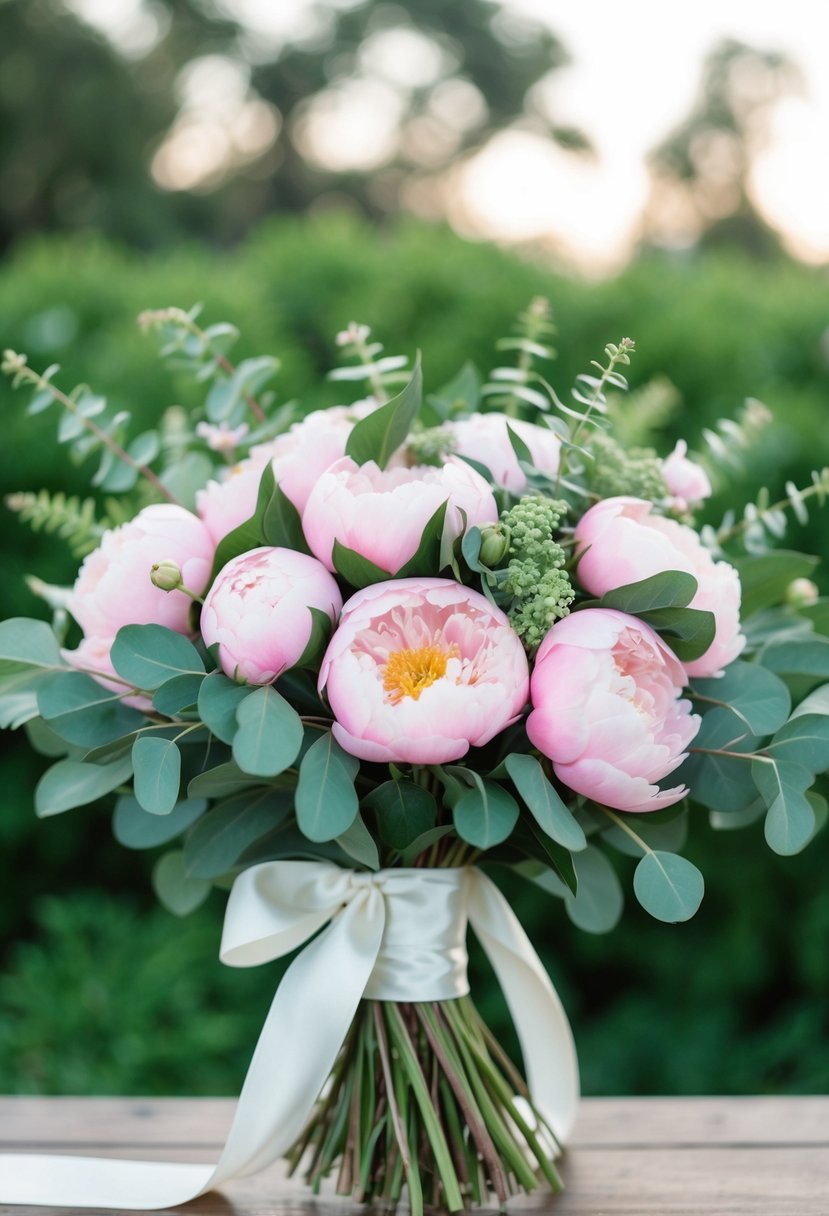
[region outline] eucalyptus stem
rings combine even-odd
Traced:
[[[88,430],[98,441],[109,449],[117,459],[134,470],[152,485],[156,492],[173,505],[181,505],[152,469],[136,460],[104,430],[79,410],[72,398],[63,392],[29,366],[24,355],[18,355],[8,350],[4,355],[3,370],[15,376],[15,382],[27,381],[42,391],[46,391]]]

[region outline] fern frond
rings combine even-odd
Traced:
[[[92,498],[82,499],[78,496],[68,496],[62,492],[51,494],[45,489],[37,493],[29,492],[19,492],[8,495],[5,500],[7,506],[36,531],[54,533],[66,540],[74,556],[83,557],[97,546],[105,528],[96,518],[96,504]]]

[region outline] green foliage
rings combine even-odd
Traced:
[[[89,497],[82,499],[75,495],[67,495],[60,491],[51,494],[45,490],[38,492],[22,491],[5,496],[6,506],[34,529],[56,534],[67,541],[71,552],[76,557],[83,557],[98,545],[104,527],[96,518],[96,501]]]
[[[358,813],[358,797],[353,783],[360,763],[339,746],[330,731],[326,731],[307,751],[301,762],[295,800],[298,827],[309,840],[323,842],[337,838],[351,827]]]

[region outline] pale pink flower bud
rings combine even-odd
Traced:
[[[225,421],[217,425],[204,421],[199,421],[196,426],[196,433],[199,437],[204,439],[208,447],[212,450],[226,455],[232,453],[249,432],[249,426],[245,422],[232,429]]]
[[[679,698],[686,678],[682,665],[656,633],[636,617],[608,609],[584,609],[554,624],[537,652],[531,683],[532,710],[527,720],[527,734],[533,744],[552,761],[556,777],[569,788],[608,807],[630,812],[653,811],[673,804],[688,793],[683,785],[661,790],[658,784],[685,760],[688,746],[700,727],[700,717],[691,713],[691,703]]]
[[[268,684],[299,661],[311,640],[313,625],[312,608],[318,609],[334,621],[343,603],[336,581],[315,558],[289,549],[261,547],[247,552],[228,562],[219,573],[205,601],[201,617],[202,638],[208,647],[219,643],[218,658],[223,671],[233,679],[254,684]]]
[[[346,456],[330,467],[320,478],[310,495],[301,521],[310,550],[332,571],[334,540],[360,554],[391,575],[396,574],[417,551],[426,524],[443,503],[447,503],[443,535],[448,543],[463,533],[465,516],[467,526],[495,523],[499,513],[490,487],[478,473],[458,458],[449,458],[442,467],[427,466],[381,469],[372,461],[360,466]]]
[[[357,593],[347,603],[321,666],[319,687],[327,696],[336,720],[332,731],[343,749],[368,761],[437,764],[459,759],[473,746],[482,746],[518,718],[527,700],[528,669],[525,651],[505,615],[480,594],[451,580],[410,578],[375,584]]]
[[[474,413],[468,417],[449,421],[443,426],[453,440],[453,449],[458,455],[472,459],[488,468],[496,485],[519,495],[527,488],[527,480],[510,441],[508,426],[529,449],[532,464],[550,477],[555,477],[559,468],[561,439],[552,429],[509,417],[505,413]]]
[[[229,532],[253,516],[256,506],[260,479],[267,465],[271,461],[276,482],[301,514],[313,486],[321,474],[335,461],[344,455],[349,436],[355,424],[378,406],[373,399],[355,403],[351,406],[339,406],[313,412],[273,440],[254,446],[246,459],[227,471],[221,481],[210,480],[197,494],[197,509],[216,544]]]
[[[704,468],[687,457],[687,442],[679,439],[674,450],[662,463],[662,475],[672,500],[671,505],[678,511],[683,513],[695,507],[711,495],[712,489],[710,480]]]
[[[613,589],[671,570],[687,572],[695,577],[699,586],[688,607],[712,612],[715,618],[716,631],[713,643],[701,657],[684,664],[689,676],[711,677],[717,675],[742,652],[746,640],[740,631],[741,586],[737,571],[725,561],[715,561],[692,528],[654,514],[651,502],[631,497],[615,497],[601,501],[588,510],[576,526],[575,535],[577,550],[583,553],[576,570],[577,580],[591,595],[600,596]]]

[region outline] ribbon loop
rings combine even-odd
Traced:
[[[349,872],[326,862],[274,861],[252,867],[238,875],[228,901],[220,957],[230,966],[251,966],[276,959],[308,943],[287,969],[267,1016],[246,1077],[229,1137],[216,1167],[103,1159],[14,1155],[0,1156],[0,1204],[27,1204],[147,1210],[179,1205],[233,1177],[251,1174],[280,1157],[299,1135],[329,1074],[362,998],[397,1001],[446,1000],[467,993],[465,934],[467,915],[499,978],[519,1035],[531,1094],[560,1140],[571,1130],[578,1096],[578,1073],[571,1031],[559,1000],[525,933],[498,889],[480,871],[469,869],[390,869],[371,874]]]

